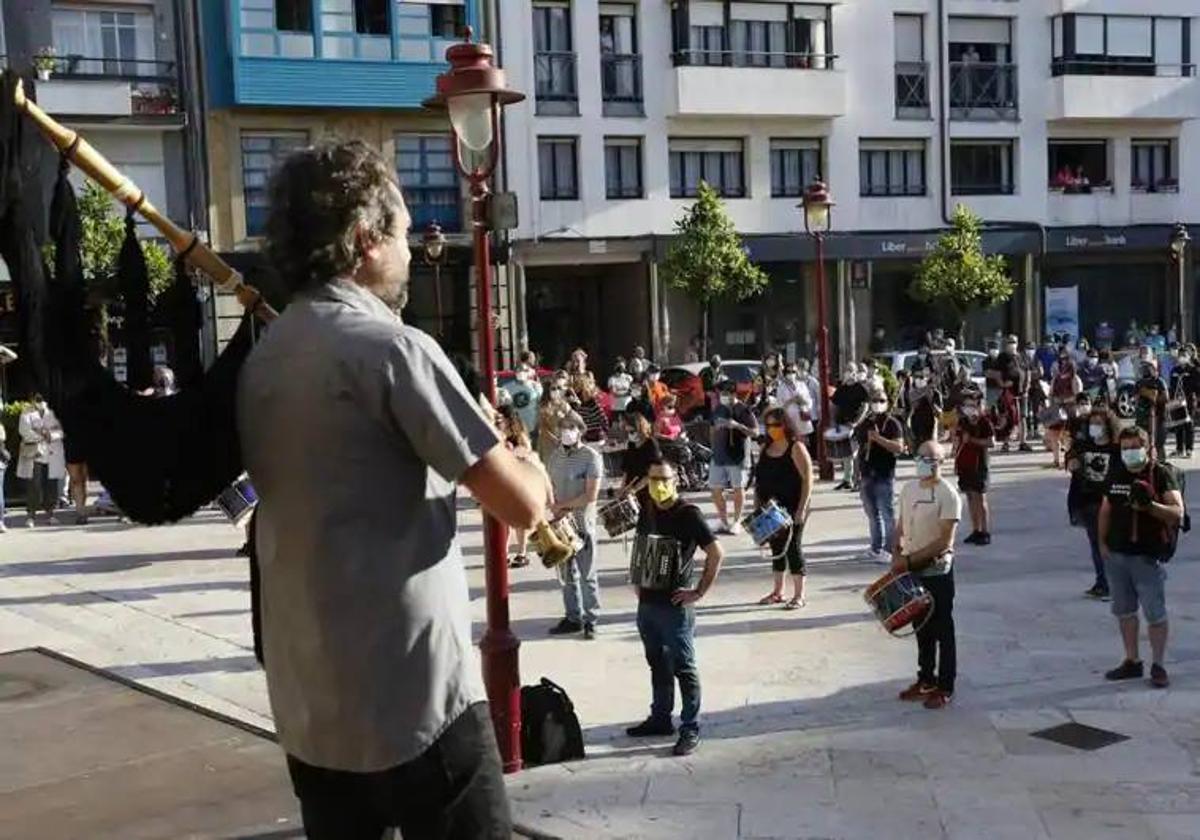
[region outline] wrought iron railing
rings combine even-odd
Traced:
[[[432,222],[437,222],[445,233],[461,231],[461,211],[462,199],[459,187],[404,186],[403,191],[406,203],[411,219],[412,228],[419,231]]]
[[[121,79],[174,84],[177,80],[174,62],[166,61],[102,57],[94,57],[72,54],[57,58],[54,74],[72,77]]]
[[[930,110],[928,62],[897,62],[895,66],[895,79],[896,113],[898,117],[929,116]]]
[[[642,72],[641,56],[636,54],[623,54],[603,53],[601,59],[602,98],[606,102],[619,102],[640,103],[643,99]]]
[[[1051,69],[1052,76],[1073,75],[1192,77],[1197,76],[1197,66],[1193,64],[1161,64],[1145,58],[1123,57],[1114,56],[1097,59],[1080,60],[1074,59],[1056,59],[1052,62]]]
[[[576,54],[572,52],[537,52],[534,57],[535,81],[535,97],[540,102],[576,102],[578,98],[576,78]]]
[[[1018,112],[1017,79],[1017,65],[1006,63],[974,62],[953,62],[950,66],[950,105],[952,117],[959,119],[1015,119]]]
[[[1015,191],[1015,184],[1011,181],[1007,183],[973,183],[965,184],[952,182],[952,195],[1012,195]]]
[[[690,48],[677,51],[672,55],[674,66],[713,66],[833,70],[838,55],[831,53],[733,50],[712,50],[700,48]]]

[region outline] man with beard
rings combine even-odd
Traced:
[[[361,141],[321,145],[296,152],[282,164],[271,182],[265,252],[292,300],[258,342],[240,371],[236,409],[242,451],[257,494],[256,547],[261,580],[263,657],[273,716],[308,836],[319,840],[376,837],[397,826],[406,837],[509,838],[511,823],[492,722],[479,680],[471,633],[468,587],[456,530],[456,483],[463,483],[486,510],[511,527],[529,529],[544,517],[545,473],[504,446],[435,339],[398,318],[407,295],[409,217],[391,164]]]

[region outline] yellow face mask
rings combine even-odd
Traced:
[[[653,479],[649,479],[648,492],[651,498],[657,503],[661,505],[666,505],[676,497],[676,489],[674,479]]]
[[[772,441],[778,442],[786,439],[786,432],[784,428],[777,426],[770,426],[767,430],[769,436]]]

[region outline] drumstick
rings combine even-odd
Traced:
[[[626,498],[639,492],[649,484],[649,477],[647,476],[639,479],[622,490],[619,498]]]

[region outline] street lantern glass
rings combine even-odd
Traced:
[[[422,237],[422,241],[426,260],[430,262],[437,262],[443,254],[446,240],[441,228],[437,222],[431,222],[426,228]]]
[[[804,209],[807,229],[813,232],[823,232],[828,230],[830,221],[830,209],[829,205],[823,202],[805,203]]]
[[[493,141],[492,95],[488,93],[470,93],[448,97],[449,117],[457,137],[466,148],[475,152],[486,151]]]
[[[1189,245],[1191,240],[1187,228],[1182,225],[1177,225],[1173,233],[1170,244],[1171,251],[1177,259],[1181,257]]]

